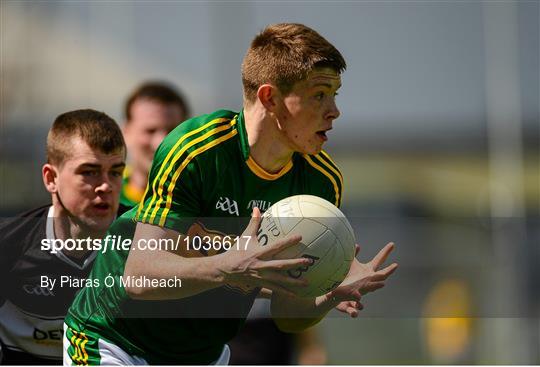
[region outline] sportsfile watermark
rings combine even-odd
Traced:
[[[247,250],[253,236],[189,236],[178,235],[176,239],[168,238],[142,238],[135,241],[134,243],[132,238],[126,238],[121,235],[107,235],[102,239],[93,239],[89,237],[84,239],[52,239],[46,238],[41,240],[41,250],[56,254],[63,251],[99,251],[105,254],[107,251],[127,251],[131,249],[145,251],[171,251],[175,252],[179,250],[207,252],[212,250],[218,252],[233,250]]]
[[[395,248],[384,265],[397,262],[400,268],[386,280],[384,288],[363,294],[361,300],[364,307],[359,316],[374,318],[455,317],[538,317],[540,309],[540,223],[538,219],[465,217],[437,218],[417,216],[399,216],[347,215],[360,249],[356,257],[360,263],[369,263],[389,241],[395,242]],[[207,264],[203,257],[223,254],[227,251],[251,251],[256,246],[273,246],[284,228],[295,229],[300,218],[292,217],[284,224],[266,216],[257,234],[247,239],[224,233],[243,233],[250,218],[230,222],[223,218],[204,218],[204,223],[188,230],[177,228],[184,236],[163,239],[146,237],[140,242],[129,227],[124,234],[111,234],[99,239],[71,239],[56,242],[45,230],[42,219],[1,218],[0,259],[5,271],[4,283],[16,293],[35,298],[37,302],[44,298],[73,299],[73,289],[109,287],[114,282],[113,290],[128,287],[155,288],[190,287],[192,280],[179,268],[178,277],[146,277],[127,278],[122,266],[130,251],[144,251],[151,262],[153,249],[174,252],[186,258],[186,266],[196,263]],[[148,309],[133,310],[133,317],[232,317],[239,317],[239,309],[233,301],[238,297],[249,296],[258,289],[254,286],[243,288],[226,284],[184,299],[149,304]],[[273,255],[271,260],[298,256],[302,253],[313,257],[313,263],[284,271],[284,275],[305,279],[315,270],[328,267],[326,262],[339,263],[342,251],[310,252],[305,249],[323,242],[325,229],[318,235],[320,219],[309,218],[310,236],[304,235],[297,250]],[[107,262],[114,265],[100,274],[98,280],[77,268],[80,259],[70,256],[70,249],[74,254],[88,252],[86,273],[90,274],[92,264],[102,266]],[[331,248],[340,248],[330,235]],[[231,306],[215,310],[215,304],[229,305]],[[189,308],[176,307],[176,303],[189,304]],[[341,317],[343,313],[333,312],[330,317]]]

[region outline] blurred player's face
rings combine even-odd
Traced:
[[[55,209],[59,209],[54,215],[71,217],[71,221],[81,226],[84,230],[94,232],[105,232],[116,216],[119,203],[119,195],[122,184],[122,176],[125,165],[125,152],[122,150],[114,153],[106,154],[98,150],[90,148],[81,138],[76,138],[71,141],[70,154],[61,165],[49,165],[54,172],[54,181]],[[47,188],[51,191],[49,184]]]
[[[328,140],[327,133],[332,127],[333,120],[337,119],[340,113],[334,100],[341,85],[340,75],[331,68],[315,69],[308,75],[307,79],[295,84],[291,92],[283,98],[283,108],[278,115],[279,121],[286,144],[294,151],[306,154],[316,154],[322,149],[322,145]]]
[[[127,121],[124,127],[124,136],[130,157],[130,164],[133,169],[148,175],[155,151],[166,135],[185,119],[184,111],[177,105],[172,104],[166,105],[159,102],[147,99],[138,99],[131,105],[131,119]]]

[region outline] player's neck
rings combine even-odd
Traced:
[[[68,239],[85,239],[89,237],[91,239],[103,237],[105,233],[89,230],[85,228],[80,224],[75,222],[74,220],[59,203],[53,203],[54,207],[54,214],[53,223],[54,237],[64,241]],[[85,258],[90,250],[87,250],[87,246],[83,246],[83,250],[78,250],[76,249],[71,251],[64,249],[61,251],[68,256],[77,259]]]
[[[251,156],[259,166],[269,173],[274,173],[278,172],[289,163],[292,158],[294,151],[282,143],[280,135],[276,125],[270,116],[266,115],[264,109],[253,106],[250,108],[245,108],[244,115],[246,129]]]

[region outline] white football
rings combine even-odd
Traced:
[[[271,244],[285,237],[295,234],[300,234],[303,238],[297,245],[290,247],[274,256],[275,259],[306,257],[312,260],[312,265],[286,271],[287,276],[299,279],[306,279],[310,285],[306,287],[295,287],[290,289],[297,295],[303,297],[315,297],[326,293],[332,290],[342,282],[348,273],[355,254],[355,238],[352,227],[342,212],[331,203],[321,198],[310,195],[298,195],[283,199],[273,205],[263,214],[260,228],[257,234],[258,240],[261,245]]]

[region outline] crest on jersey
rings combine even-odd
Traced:
[[[239,211],[237,202],[227,197],[220,197],[216,204],[216,209],[218,209],[233,215],[239,216]]]

